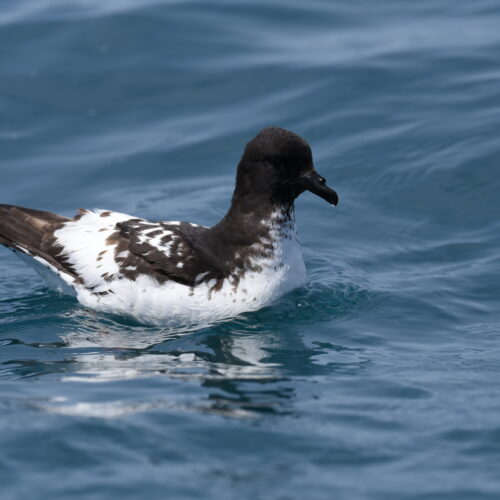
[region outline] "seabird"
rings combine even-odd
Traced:
[[[339,202],[336,192],[328,187],[325,180],[314,168],[311,148],[306,141],[294,133],[278,127],[267,127],[247,144],[237,169],[236,184],[230,208],[220,222],[210,228],[191,223],[172,221],[153,222],[113,211],[80,209],[75,217],[69,218],[49,212],[9,205],[0,205],[0,242],[32,266],[53,289],[74,296],[84,306],[98,311],[131,317],[140,323],[161,326],[171,326],[201,324],[228,318],[269,305],[288,292],[305,284],[306,272],[295,225],[294,200],[307,189],[335,206]]]

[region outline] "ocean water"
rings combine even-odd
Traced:
[[[211,0],[2,0],[0,7],[0,201],[72,215],[78,207],[113,209],[156,219],[178,219],[213,225],[226,211],[242,146],[267,124],[287,127],[303,136],[312,144],[316,166],[342,198],[336,210],[308,193],[297,200],[296,213],[310,283],[266,309],[195,331],[163,331],[94,313],[52,292],[10,252],[0,249],[0,495],[2,499],[205,499],[300,500],[304,499],[467,500],[500,499],[500,5],[499,1],[405,0]]]

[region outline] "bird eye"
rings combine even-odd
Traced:
[[[273,155],[269,157],[268,156],[268,161],[275,167],[282,169],[284,168],[284,158],[278,155]]]

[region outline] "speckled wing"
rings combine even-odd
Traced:
[[[155,223],[137,219],[117,223],[117,231],[110,239],[115,242],[115,259],[120,268],[122,276],[134,280],[138,274],[149,274],[160,283],[170,280],[191,287],[215,277],[218,273],[201,256],[194,242],[197,238],[206,228],[183,222],[159,222]]]
[[[193,246],[190,240],[208,229],[193,224],[174,222],[151,222],[116,212],[97,210],[92,211],[82,210],[75,218],[61,224],[54,234],[54,245],[60,249],[57,258],[69,268],[83,286],[98,294],[108,293],[114,280],[135,280],[142,275],[147,275],[153,278],[160,284],[170,280],[188,286],[194,286],[218,274],[205,263]]]
[[[75,290],[84,289],[94,294],[106,294],[112,292],[115,281],[130,280],[135,281],[138,277],[147,275],[160,284],[170,281],[191,287],[222,277],[216,263],[217,259],[209,252],[204,244],[207,228],[185,222],[151,222],[125,214],[110,211],[81,209],[77,215],[71,219],[47,212],[0,204],[0,243],[32,258],[38,264],[33,266],[39,272],[41,267],[59,277],[66,285]],[[46,278],[45,271],[40,273]]]

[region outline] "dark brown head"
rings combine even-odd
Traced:
[[[238,167],[235,192],[233,197],[233,201],[251,196],[263,201],[267,200],[275,204],[291,205],[295,199],[306,190],[310,191],[324,199],[333,205],[337,205],[338,197],[335,191],[326,186],[326,180],[318,174],[314,168],[311,148],[305,140],[292,132],[278,127],[268,127],[263,130],[251,141],[247,145]]]

